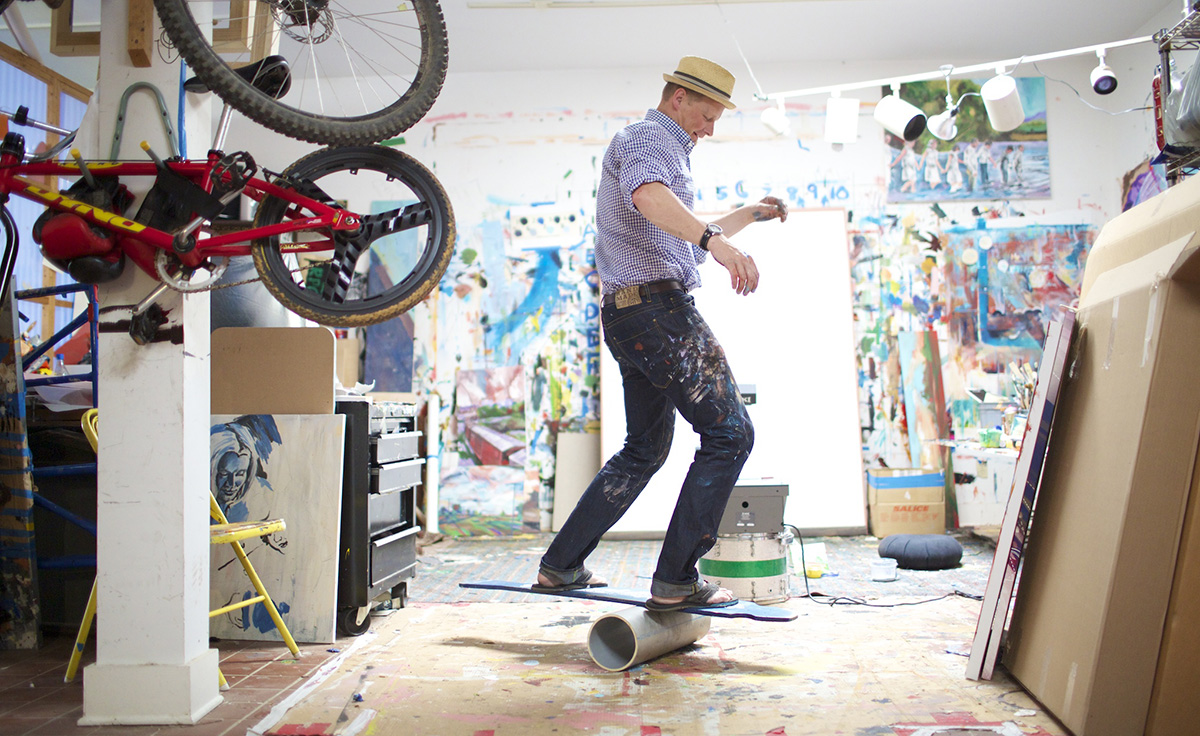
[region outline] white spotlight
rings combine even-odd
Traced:
[[[953,71],[953,65],[944,65],[940,68],[945,76],[947,91],[945,101],[947,109],[929,119],[928,124],[930,132],[933,136],[942,140],[951,140],[957,135],[956,116],[958,112],[958,106],[954,103],[950,83],[950,77]]]
[[[790,127],[790,123],[785,112],[782,99],[777,101],[777,105],[765,108],[761,114],[761,119],[763,123],[774,135],[781,136],[786,134]]]
[[[955,106],[929,119],[928,124],[930,132],[932,135],[942,140],[951,140],[956,137],[957,133],[956,116],[959,108]]]
[[[874,119],[888,131],[906,141],[915,141],[926,129],[926,118],[923,112],[913,105],[903,100],[899,96],[897,88],[893,85],[892,93],[881,99],[876,105],[874,112]]]
[[[827,100],[824,135],[826,140],[838,151],[843,144],[856,142],[858,137],[858,123],[860,100],[852,98],[843,98],[835,94]]]
[[[998,132],[1005,132],[1015,129],[1025,121],[1025,115],[1017,86],[1013,76],[1001,73],[985,82],[980,91],[991,126]]]
[[[1106,95],[1112,93],[1118,87],[1118,81],[1112,70],[1105,62],[1105,50],[1101,50],[1097,52],[1099,63],[1091,72],[1090,79],[1093,90],[1100,95]]]

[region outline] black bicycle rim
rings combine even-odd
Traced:
[[[279,237],[256,241],[252,249],[256,266],[268,290],[289,309],[318,323],[336,327],[359,327],[386,321],[411,309],[436,287],[453,254],[455,231],[452,209],[443,188],[433,175],[421,164],[403,153],[379,146],[329,148],[312,154],[294,163],[283,175],[284,180],[301,183],[313,182],[335,200],[341,199],[348,190],[374,192],[374,179],[358,181],[363,172],[371,172],[411,197],[421,206],[428,207],[430,216],[420,232],[418,255],[413,263],[403,269],[403,277],[383,290],[340,302],[327,300],[318,289],[308,289],[304,272],[298,275],[294,265],[281,249]],[[260,204],[255,223],[257,227],[281,222],[287,209],[287,202],[269,197]],[[378,241],[370,246],[375,249],[383,244]],[[356,177],[348,182],[346,176]]]

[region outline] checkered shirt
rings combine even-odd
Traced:
[[[676,122],[656,109],[650,109],[643,121],[632,123],[616,134],[605,152],[597,198],[595,258],[604,294],[610,294],[624,287],[664,279],[679,279],[689,291],[701,284],[697,266],[706,258],[706,251],[667,233],[647,220],[633,205],[632,193],[643,184],[656,181],[664,184],[691,210],[694,205],[694,183],[691,175],[689,154],[695,144]]]

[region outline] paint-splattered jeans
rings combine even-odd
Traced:
[[[623,515],[665,461],[672,444],[676,408],[701,437],[701,444],[684,482],[665,537],[651,587],[651,594],[665,598],[695,593],[700,583],[695,564],[713,545],[723,511],[753,444],[753,427],[721,347],[685,291],[670,291],[644,296],[641,304],[620,309],[613,305],[604,306],[601,314],[606,344],[619,365],[623,379],[627,434],[624,447],[601,468],[541,560],[542,569],[569,583],[582,574],[584,562],[606,532]]]

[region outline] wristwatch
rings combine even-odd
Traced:
[[[708,247],[707,243],[712,236],[722,234],[723,230],[720,226],[714,223],[709,223],[700,239],[698,246],[702,249],[707,251]]]

